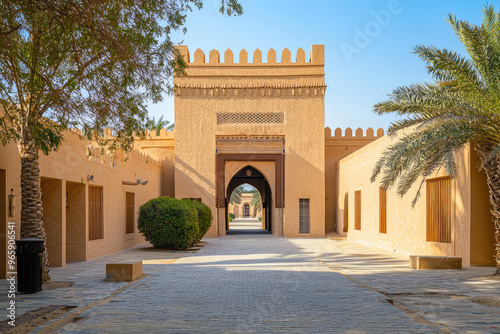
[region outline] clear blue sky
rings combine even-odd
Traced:
[[[219,0],[205,0],[204,7],[201,11],[195,10],[187,15],[187,34],[176,33],[173,37],[174,41],[188,46],[191,56],[198,47],[208,56],[209,50],[216,49],[222,54],[229,47],[236,56],[242,48],[248,50],[250,62],[254,49],[260,48],[265,62],[268,49],[273,48],[277,51],[279,61],[282,49],[286,47],[292,52],[292,62],[298,47],[304,48],[308,60],[311,44],[325,44],[325,79],[327,86],[325,98],[325,126],[347,128],[387,127],[394,120],[393,116],[379,116],[372,113],[373,104],[387,99],[387,94],[400,85],[431,80],[423,63],[411,52],[413,45],[428,44],[463,52],[463,48],[445,19],[451,12],[461,19],[480,24],[485,1],[471,0],[398,0],[310,0],[241,0],[245,14],[235,17],[222,16],[218,11]],[[164,115],[167,120],[174,121],[173,97],[167,95],[162,103],[149,105],[150,116]],[[488,2],[500,10],[500,0]],[[361,39],[359,31],[363,31],[368,38]]]

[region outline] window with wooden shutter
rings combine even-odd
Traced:
[[[437,178],[426,180],[426,193],[427,227],[426,240],[434,242],[449,243],[451,242],[451,178],[448,176]]]
[[[355,191],[355,214],[354,220],[355,218],[354,225],[354,229],[359,230],[361,230],[361,190],[356,190],[358,191]]]
[[[387,207],[387,196],[386,191],[383,187],[379,187],[379,233],[386,233]]]
[[[126,232],[127,234],[136,232],[135,231],[135,194],[130,192],[126,192]]]
[[[348,209],[348,192],[346,192],[344,198],[344,204],[343,221],[344,219],[343,226],[343,232],[348,232],[348,226],[349,222],[348,215],[349,210]]]
[[[102,187],[90,186],[89,187],[89,240],[103,239],[104,235],[103,220],[103,191]]]

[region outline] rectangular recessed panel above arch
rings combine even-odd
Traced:
[[[282,154],[285,147],[285,136],[216,136],[216,153],[259,153]]]

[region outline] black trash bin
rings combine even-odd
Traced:
[[[42,262],[44,247],[44,240],[40,239],[22,239],[16,241],[17,271],[17,288],[19,293],[35,293],[42,290]]]

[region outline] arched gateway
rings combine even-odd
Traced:
[[[267,62],[263,63],[260,49],[253,53],[253,62],[249,63],[246,50],[239,52],[239,62],[234,62],[232,50],[225,50],[223,63],[217,50],[212,50],[206,63],[204,52],[195,50],[193,62],[186,46],[177,47],[188,63],[187,76],[175,76],[174,83],[176,87],[175,106],[175,197],[199,198],[211,207],[214,214],[214,224],[207,235],[212,237],[225,235],[227,226],[228,203],[231,192],[242,183],[252,184],[263,194],[266,229],[271,230],[274,235],[295,236],[325,236],[325,151],[324,108],[324,46],[313,45],[309,61],[305,62],[305,52],[300,48],[293,63],[289,49],[282,50],[281,62],[276,62],[276,52],[272,49],[268,52]],[[303,208],[305,202],[309,203],[306,212]]]
[[[244,184],[248,184],[254,187],[260,193],[262,201],[262,228],[268,231],[272,231],[272,218],[273,198],[271,188],[265,176],[257,169],[251,166],[246,166],[240,170],[232,177],[227,186],[226,197],[226,204],[225,208],[227,213],[229,209],[229,199],[236,188]],[[240,213],[240,217],[247,218],[255,218],[255,213],[250,211],[251,207],[251,203],[244,203],[242,207],[242,212]],[[229,230],[229,222],[226,218],[226,230]]]

